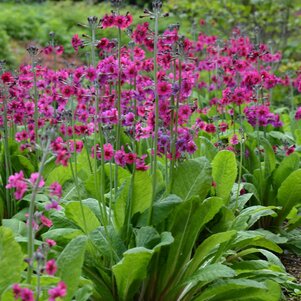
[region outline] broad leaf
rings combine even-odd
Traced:
[[[205,260],[209,254],[211,254],[214,250],[218,250],[219,246],[223,243],[229,241],[236,235],[236,231],[232,230],[232,231],[223,232],[211,235],[200,244],[196,250],[194,255],[192,259],[189,263],[185,273],[186,276],[191,275],[194,273]]]
[[[182,204],[182,199],[179,197],[175,195],[168,195],[167,197],[154,203],[153,208],[152,220],[151,224],[153,225],[157,225],[164,221],[175,209],[181,202]],[[138,223],[139,226],[146,225],[149,212],[148,208],[141,216]]]
[[[99,220],[97,218],[91,209],[85,205],[80,203],[81,202],[70,202],[66,205],[65,210],[65,216],[80,228],[87,234],[97,228],[100,224]]]
[[[50,172],[47,178],[46,183],[48,185],[52,184],[53,182],[57,182],[61,184],[62,185],[64,185],[65,182],[71,179],[72,179],[72,172],[70,167],[60,166],[58,166]]]
[[[169,278],[172,278],[174,282],[179,274],[179,272],[190,259],[192,251],[197,239],[198,235],[205,225],[207,223],[219,212],[224,203],[222,199],[217,197],[209,198],[202,202],[199,198],[195,197],[185,202],[184,202],[177,208],[171,223],[169,227],[174,236],[175,241],[170,247],[164,269],[162,269],[162,275],[160,275],[159,283],[162,285],[171,284]]]
[[[0,294],[2,294],[6,288],[10,285],[14,283],[18,283],[20,281],[21,273],[23,270],[23,254],[20,245],[15,241],[14,236],[12,230],[4,227],[0,227],[0,271],[1,269],[0,278]]]
[[[133,300],[133,296],[136,294],[139,289],[141,282],[146,278],[148,266],[152,256],[153,251],[145,248],[134,248],[127,251],[123,254],[124,256],[122,260],[112,267],[113,272],[116,279],[117,288],[120,301],[127,301]]]
[[[121,239],[118,234],[112,226],[107,226],[106,228],[104,227],[99,227],[93,231],[91,232],[89,236],[92,242],[92,243],[102,255],[110,259],[111,257],[117,262],[121,259],[122,255],[126,250],[126,249]]]
[[[274,209],[279,209],[278,207],[272,206],[264,207],[266,206],[250,206],[252,207],[248,207],[241,211],[241,212],[236,218],[232,226],[233,229],[238,230],[245,230],[249,228],[254,225],[254,223],[258,221],[261,217],[267,216],[271,216],[275,217],[277,215]]]
[[[42,233],[42,237],[44,240],[49,239],[55,240],[58,244],[59,245],[65,245],[71,241],[73,239],[78,236],[83,235],[83,232],[82,231],[78,229],[68,228],[59,228],[57,229],[49,230],[43,234]]]
[[[237,165],[235,156],[233,152],[228,151],[220,151],[214,158],[212,162],[212,173],[213,179],[216,185],[216,195],[226,200],[228,200],[231,190],[235,182],[237,175]]]
[[[293,153],[282,160],[278,168],[274,171],[273,176],[273,185],[274,185],[276,189],[278,189],[284,180],[294,171],[298,169],[300,160],[298,154],[294,153]]]
[[[86,246],[87,238],[84,236],[80,236],[73,239],[66,247],[63,251],[58,258],[57,262],[58,268],[58,276],[64,281],[67,286],[67,295],[64,300],[68,301],[71,300],[77,289],[79,284],[83,262],[84,262],[84,257]]]
[[[301,203],[301,169],[298,169],[290,174],[282,183],[278,191],[277,197],[279,206],[282,206],[282,209],[278,215],[278,219],[277,220],[278,224],[282,223],[285,219],[286,217],[294,206]]]
[[[207,289],[201,296],[201,297],[193,299],[193,301],[257,301],[279,301],[281,296],[281,292],[280,287],[276,282],[270,281],[265,282],[265,286],[259,282],[251,280],[245,279],[226,280],[220,284]]]
[[[182,163],[175,169],[171,192],[179,196],[185,201],[189,200],[191,197],[196,195],[203,199],[205,198],[212,184],[211,169],[210,165],[207,159],[203,157],[200,158],[188,160]]]
[[[272,173],[276,166],[276,158],[275,153],[271,145],[268,140],[263,137],[261,137],[260,140],[261,145],[263,146],[265,151],[264,154],[265,173],[266,178],[267,177]]]
[[[210,264],[197,270],[192,276],[185,280],[184,284],[189,284],[189,287],[193,287],[197,285],[199,289],[201,287],[200,283],[202,283],[206,284],[219,279],[226,278],[235,277],[236,273],[233,269],[227,266],[220,263],[216,263],[214,264]]]

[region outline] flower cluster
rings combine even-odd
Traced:
[[[157,91],[154,91],[154,59],[147,55],[147,51],[154,51],[154,34],[151,30],[149,24],[146,22],[138,25],[131,33],[132,45],[121,47],[119,58],[116,52],[116,41],[103,37],[95,42],[95,48],[100,50],[98,63],[94,66],[82,66],[57,70],[36,65],[36,75],[30,66],[22,66],[16,77],[8,72],[2,73],[1,80],[8,90],[7,118],[9,126],[16,125],[18,130],[14,138],[21,144],[21,150],[32,149],[37,141],[35,130],[35,122],[41,132],[49,126],[56,127],[58,135],[51,142],[51,149],[56,158],[56,164],[67,166],[74,155],[78,154],[88,147],[91,156],[100,159],[103,151],[105,161],[114,163],[123,167],[134,163],[137,169],[148,170],[149,155],[133,153],[133,144],[137,142],[149,145],[154,137],[155,125],[155,99],[158,95],[159,108],[158,155],[171,159],[189,156],[197,150],[196,138],[201,135],[220,133],[229,134],[229,143],[234,120],[238,115],[241,120],[247,120],[254,128],[268,127],[281,128],[280,116],[272,112],[271,101],[271,90],[277,86],[286,87],[290,85],[300,91],[300,75],[294,80],[274,74],[270,65],[282,59],[280,53],[271,53],[267,45],[263,44],[254,45],[249,38],[240,34],[239,30],[235,30],[235,35],[227,41],[220,42],[217,37],[200,32],[195,42],[179,35],[177,26],[172,26],[159,35],[157,61],[158,66],[157,79]],[[96,24],[96,29],[114,27],[125,29],[133,22],[130,14],[120,15],[114,12],[100,19],[100,27]],[[24,195],[29,183],[20,172],[10,178],[7,188],[16,188],[15,196],[18,200]],[[123,132],[129,139],[122,147],[116,143],[114,136],[119,120]],[[105,138],[101,145],[98,140],[94,145],[84,145],[88,137],[99,134],[100,129]],[[72,44],[76,52],[86,45],[78,35],[73,35]],[[32,94],[35,76],[37,87],[38,99],[36,105]],[[210,96],[208,101],[194,98],[196,94]],[[44,52],[59,51],[50,45]],[[34,120],[34,111],[38,109],[38,120]],[[232,139],[231,144],[235,145],[237,139]],[[301,114],[297,111],[296,120]],[[116,105],[120,99],[120,108]]]

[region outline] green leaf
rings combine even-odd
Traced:
[[[148,249],[152,249],[160,240],[160,236],[156,229],[150,226],[146,226],[139,229],[136,229],[134,230],[136,238],[136,246],[139,247],[144,247]]]
[[[19,170],[23,170],[25,175],[25,177],[29,177],[35,170],[35,168],[29,159],[24,156],[20,155],[14,155],[9,159],[11,160],[13,169],[19,171]]]
[[[136,171],[134,179],[133,192],[132,201],[132,215],[133,215],[138,212],[142,213],[143,212],[149,207],[152,201],[152,177],[146,172],[140,171]]]
[[[152,223],[150,224],[155,225],[157,225],[164,221],[174,210],[182,201],[183,200],[179,197],[175,195],[168,195],[167,197],[154,203],[153,208]],[[138,226],[146,225],[149,212],[149,209],[148,209],[144,211],[144,212],[141,216],[138,223]]]
[[[294,153],[284,158],[277,169],[274,171],[273,176],[273,184],[277,190],[285,179],[294,171],[298,169],[300,160],[298,154]]]
[[[208,255],[212,253],[214,249],[218,250],[219,246],[223,243],[229,241],[231,241],[234,236],[235,236],[237,232],[233,230],[225,232],[223,232],[211,235],[200,244],[196,250],[194,255],[192,259],[189,263],[185,273],[186,277],[188,275],[192,275],[199,267],[205,260]]]
[[[11,229],[6,228],[2,226],[0,229],[0,265],[1,269],[0,278],[0,294],[2,294],[6,288],[10,285],[14,283],[18,283],[21,277],[21,273],[23,270],[23,254],[20,245],[15,241],[13,233]]]
[[[49,185],[53,183],[53,182],[57,182],[61,184],[63,186],[65,182],[71,179],[72,179],[72,172],[70,168],[71,167],[59,166],[55,168],[49,173],[49,174],[46,181],[46,185]]]
[[[24,222],[14,218],[10,219],[3,219],[2,224],[4,227],[9,228],[13,231],[14,235],[26,236],[27,234],[27,228],[25,223]]]
[[[133,300],[133,297],[140,287],[141,282],[146,278],[148,266],[152,256],[153,251],[145,248],[140,247],[131,249],[125,252],[122,260],[112,267],[113,272],[116,279],[117,288],[119,297],[121,301]]]
[[[200,158],[188,160],[182,163],[175,169],[171,192],[179,196],[185,201],[189,200],[193,196],[198,195],[201,199],[205,198],[212,184],[211,167],[207,159],[203,157]]]
[[[278,253],[282,253],[282,250],[277,244],[265,237],[266,236],[258,231],[253,231],[247,230],[249,231],[238,231],[237,235],[231,247],[236,250],[240,250],[247,247],[252,246],[260,246]]]
[[[268,281],[263,284],[259,282],[253,280],[245,279],[233,279],[225,280],[218,284],[212,286],[203,292],[200,297],[193,299],[193,301],[256,301],[279,301],[281,294],[280,286],[272,281]]]
[[[79,227],[87,234],[94,230],[95,229],[100,226],[100,222],[99,221],[91,209],[83,204],[79,202],[70,202],[66,205],[65,209],[65,213],[66,217]]]
[[[159,279],[158,281],[161,285],[165,285],[168,283],[170,287],[166,288],[168,289],[172,288],[170,277],[176,282],[175,278],[179,275],[179,272],[190,259],[192,251],[201,230],[219,211],[225,202],[221,198],[215,197],[209,198],[202,202],[199,198],[195,197],[187,201],[182,203],[176,210],[173,217],[171,219],[169,228],[174,237],[175,241],[171,246],[168,253],[168,257]]]
[[[202,282],[208,283],[218,279],[234,277],[236,273],[233,269],[227,266],[220,263],[216,263],[214,264],[210,264],[197,270],[197,271],[183,283],[188,284],[192,286],[194,286]],[[198,287],[202,287],[200,286],[198,285]]]
[[[277,222],[279,224],[283,222],[294,206],[301,203],[301,169],[298,169],[290,174],[282,183],[278,191],[277,197],[278,203],[282,208],[278,215]]]
[[[97,173],[90,174],[84,182],[85,189],[86,189],[89,194],[89,196],[96,199],[100,199],[101,183],[100,184],[102,175],[101,169],[96,172]],[[105,173],[104,180],[105,178],[105,186],[104,191],[107,192],[109,188],[109,178],[108,178]]]
[[[115,261],[116,262],[117,262],[121,259],[122,255],[126,250],[125,246],[118,234],[115,230],[113,226],[108,226],[105,228],[102,226],[91,232],[89,236],[93,244],[102,255],[110,259],[111,259],[112,254]]]
[[[78,229],[68,228],[61,228],[57,229],[49,230],[43,234],[42,233],[42,237],[44,240],[49,239],[55,240],[58,244],[59,245],[65,245],[71,241],[73,239],[83,234],[83,232],[82,231]]]
[[[78,287],[80,279],[82,267],[84,260],[84,256],[86,247],[87,239],[85,236],[80,236],[73,239],[66,247],[63,251],[58,258],[57,262],[58,268],[58,275],[61,279],[67,286],[67,295],[64,300],[68,301],[72,300],[72,298]]]
[[[262,146],[263,146],[265,151],[264,154],[265,173],[266,178],[267,177],[272,173],[276,166],[276,159],[274,151],[271,145],[268,140],[263,137],[260,137],[260,142]]]
[[[273,217],[277,216],[276,212],[272,209],[280,209],[274,206],[267,206],[269,207],[263,206],[250,206],[252,207],[248,207],[241,211],[241,212],[236,218],[232,226],[234,228],[232,229],[241,230],[245,230],[249,228],[255,224],[261,217],[268,216],[273,216]]]
[[[174,242],[174,239],[171,233],[169,232],[162,232],[160,235],[160,242],[152,249],[156,252],[158,252],[161,248],[162,247],[170,245]]]
[[[217,152],[217,148],[213,145],[211,141],[205,137],[201,136],[198,138],[197,144],[198,142],[200,146],[198,150],[197,149],[197,154],[198,154],[207,158],[211,161],[213,159]]]
[[[216,195],[226,200],[228,200],[232,188],[235,182],[237,175],[237,166],[236,159],[234,153],[226,150],[224,151],[220,151],[214,158],[212,162],[212,173],[213,179],[216,184]]]

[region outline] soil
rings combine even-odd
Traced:
[[[296,282],[300,284],[301,284],[301,257],[291,253],[289,253],[282,256],[281,255],[281,260],[284,265],[285,266],[288,273],[289,273],[296,278]],[[292,295],[288,295],[287,298],[288,301],[301,301],[301,295],[297,296]]]

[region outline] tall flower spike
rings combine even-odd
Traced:
[[[162,1],[160,0],[156,0],[152,2],[153,9],[154,13],[160,13],[161,11],[162,5]]]
[[[30,45],[27,49],[28,52],[31,57],[34,57],[38,55],[39,53],[39,48],[33,45]]]

